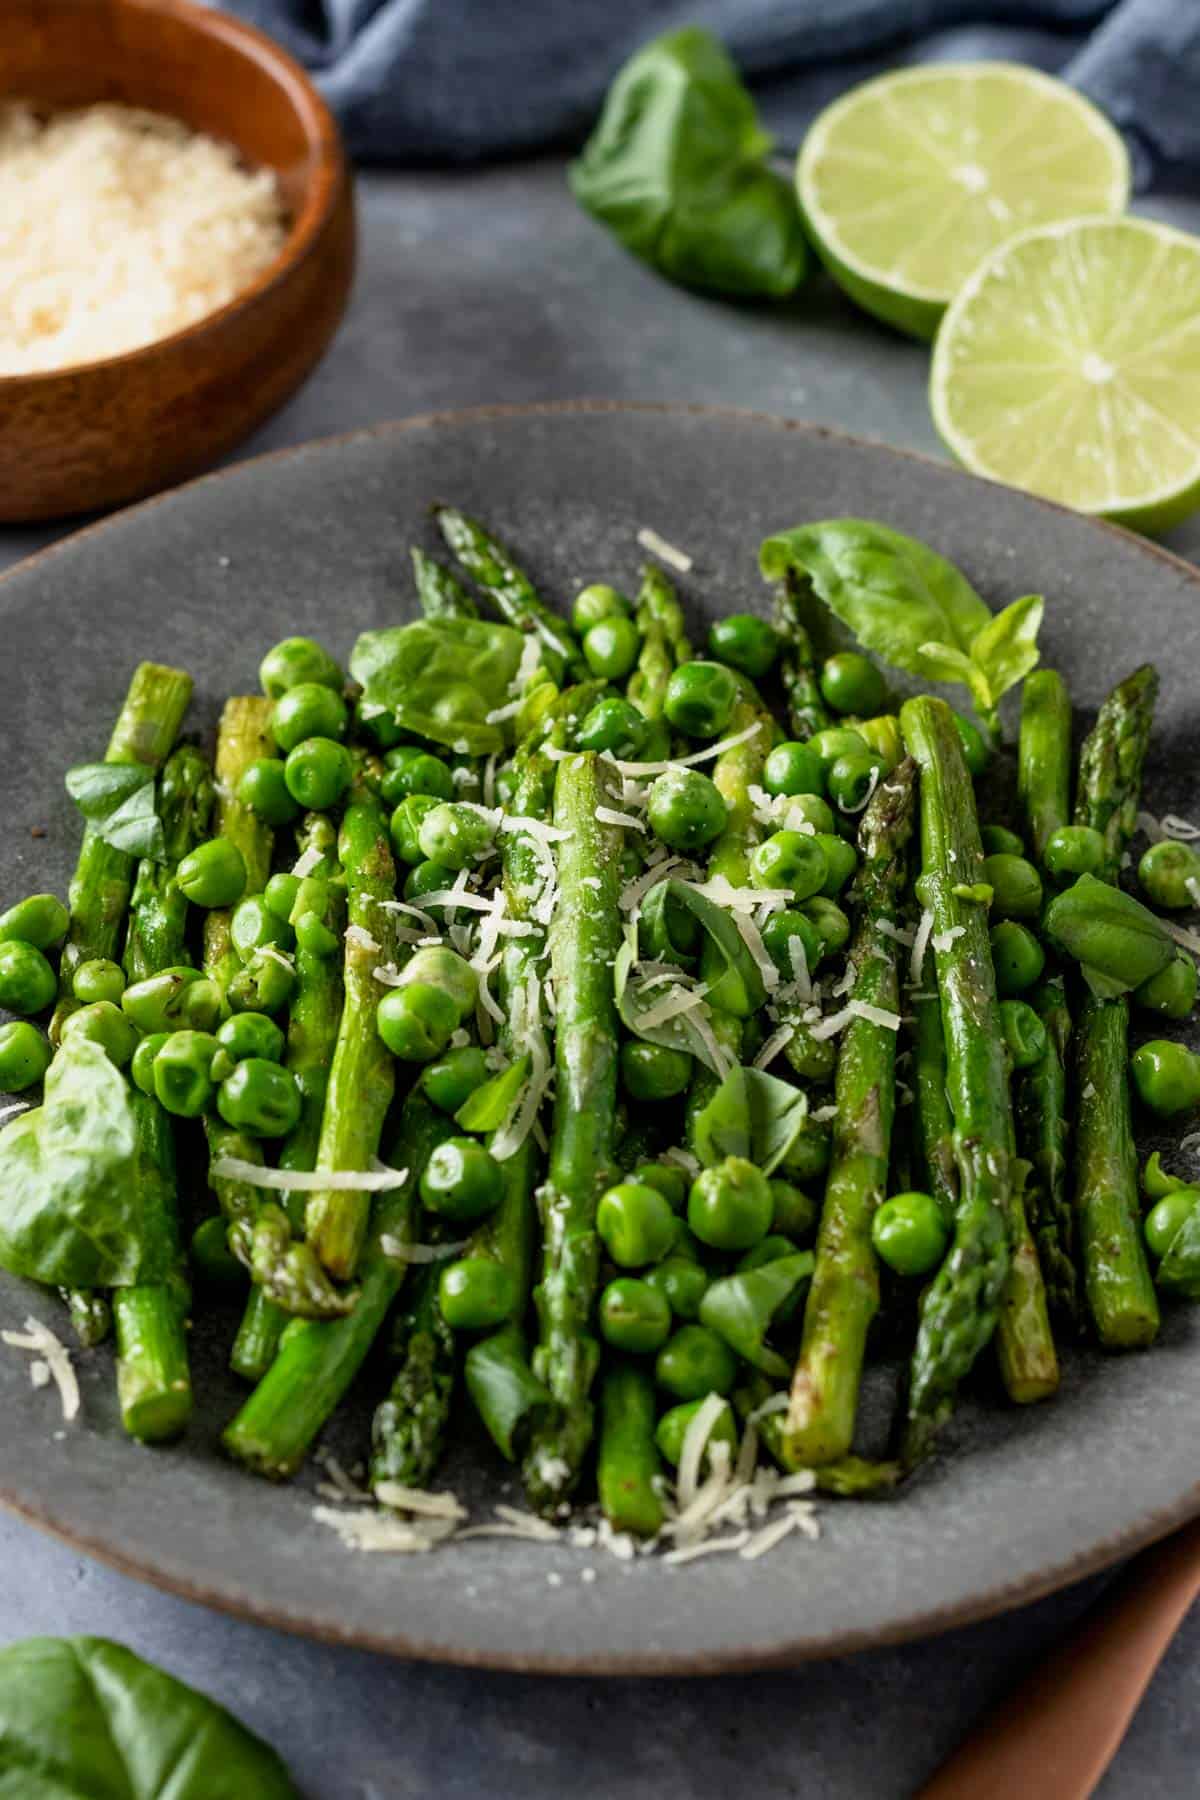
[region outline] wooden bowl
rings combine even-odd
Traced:
[[[211,465],[284,402],[319,360],[345,310],[356,256],[353,190],[336,123],[303,70],[265,35],[226,16],[182,0],[0,0],[0,92],[57,109],[104,100],[155,109],[235,147],[249,164],[273,169],[292,223],[279,257],[232,302],[183,330],[121,355],[56,371],[0,377],[0,521],[26,521],[109,507],[173,484]]]

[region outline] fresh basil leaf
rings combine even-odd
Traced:
[[[422,619],[401,627],[363,633],[357,640],[350,662],[351,675],[364,687],[363,702],[383,708],[402,730],[469,755],[485,755],[504,749],[505,737],[499,722],[488,722],[488,715],[509,706],[526,643],[525,634],[509,626],[476,619]]]
[[[672,963],[688,969],[694,965],[701,936],[700,926],[694,915],[672,892],[669,881],[656,884],[644,897],[639,911],[638,928],[641,952],[646,959]]]
[[[669,879],[652,888],[643,903],[643,914],[647,905],[654,911],[660,889],[665,890],[662,903],[662,916],[677,949],[691,938],[683,921],[690,915],[701,935],[702,969],[711,994],[720,988],[720,997],[712,1003],[739,1018],[749,1018],[763,1006],[766,997],[762,974],[728,910],[685,881]]]
[[[791,570],[807,576],[818,595],[866,648],[912,674],[933,677],[922,650],[931,642],[969,655],[971,642],[992,618],[988,608],[963,574],[931,548],[879,522],[848,518],[822,521],[774,535],[760,546],[760,569],[767,580],[781,579]]]
[[[165,857],[165,840],[155,804],[155,770],[142,764],[101,763],[77,766],[67,772],[66,789],[96,833],[111,846],[134,857],[162,861]]]
[[[61,1046],[47,1072],[43,1106],[23,1113],[0,1133],[0,1265],[14,1274],[55,1286],[106,1287],[164,1280],[174,1265],[174,1242],[164,1227],[160,1179],[140,1150],[132,1090],[98,1044],[74,1037]]]
[[[473,1344],[464,1358],[464,1375],[467,1389],[486,1428],[503,1455],[511,1462],[517,1460],[538,1420],[552,1414],[554,1403],[551,1395],[532,1370],[523,1333],[518,1325],[510,1325]]]
[[[692,1125],[692,1144],[702,1164],[711,1167],[732,1155],[751,1161],[768,1176],[785,1160],[804,1131],[809,1111],[805,1092],[761,1070],[739,1066],[731,1070],[706,1106],[697,1113]]]
[[[627,1030],[641,1040],[688,1053],[720,1077],[725,1070],[712,1028],[712,1010],[702,997],[695,1005],[657,1022],[649,1024],[668,990],[660,983],[654,985],[653,978],[635,974],[636,955],[631,943],[625,942],[618,951],[613,967],[615,997],[619,1015]],[[678,987],[694,990],[694,983],[681,981]]]
[[[961,684],[967,687],[976,708],[984,715],[989,715],[995,705],[990,685],[980,669],[968,654],[943,644],[929,642],[920,647],[927,677],[932,680]]]
[[[510,1116],[529,1077],[533,1058],[527,1053],[473,1091],[454,1116],[457,1124],[463,1129],[475,1133],[484,1133],[499,1130]]]
[[[970,653],[972,661],[982,673],[990,690],[993,708],[1006,692],[1035,668],[1039,660],[1038,637],[1044,611],[1044,601],[1040,595],[1029,595],[1015,601],[993,617],[971,642]]]
[[[766,164],[771,141],[761,128],[753,101],[723,47],[706,31],[692,26],[663,35],[638,51],[620,70],[609,91],[601,117],[580,158],[568,170],[576,201],[619,238],[626,248],[671,279],[689,286],[742,296],[786,297],[804,278],[808,260],[799,212],[791,183]]]
[[[773,1319],[801,1283],[810,1279],[815,1265],[812,1251],[802,1251],[716,1281],[708,1288],[700,1304],[699,1321],[722,1338],[745,1362],[771,1376],[783,1378],[791,1371],[789,1361],[764,1343]]]
[[[154,786],[146,785],[137,790],[96,828],[108,844],[134,857],[160,862],[165,860],[165,839],[162,823],[156,810]]]
[[[64,1638],[29,1638],[0,1651],[0,1795],[43,1800],[204,1800],[301,1800],[278,1755],[214,1702],[113,1641],[83,1636]]]

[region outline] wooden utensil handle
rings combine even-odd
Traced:
[[[1116,1752],[1149,1682],[1200,1587],[1200,1520],[1133,1559],[1078,1630],[1044,1661],[942,1767],[922,1792],[922,1800],[1088,1800]]]

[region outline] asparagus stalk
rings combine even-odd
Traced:
[[[424,554],[419,548],[412,548],[411,555],[418,600],[423,614],[427,619],[478,618],[478,608],[466,589],[450,571]]]
[[[535,633],[545,648],[562,661],[573,680],[587,679],[588,669],[574,635],[537,593],[528,575],[514,562],[507,550],[478,523],[456,509],[442,506],[434,509],[435,520],[449,549],[509,623],[522,631]]]
[[[306,1320],[289,1328],[273,1362],[221,1438],[227,1453],[255,1472],[276,1480],[294,1476],[321,1429],[339,1404],[362,1365],[402,1285],[407,1265],[387,1250],[412,1243],[417,1212],[417,1179],[431,1152],[454,1128],[416,1091],[405,1102],[396,1139],[387,1160],[407,1173],[403,1184],[380,1195],[362,1257],[358,1295],[353,1310],[337,1320]]]
[[[1128,1085],[1128,1004],[1124,998],[1103,1000],[1089,994],[1084,1000],[1078,1024],[1076,1063],[1076,1165],[1075,1208],[1079,1223],[1087,1301],[1101,1344],[1108,1349],[1142,1348],[1156,1338],[1161,1317],[1139,1225],[1136,1154],[1132,1134]],[[1099,830],[1106,840],[1106,864],[1099,873],[1115,885],[1126,848],[1134,832],[1142,773],[1158,690],[1158,677],[1151,665],[1144,665],[1116,686],[1102,705],[1096,724],[1081,751],[1075,822]]]
[[[81,1346],[85,1348],[93,1348],[105,1340],[112,1328],[112,1311],[108,1297],[103,1291],[94,1289],[71,1289],[63,1287],[59,1290],[60,1296],[68,1311],[73,1329]]]
[[[597,1483],[602,1510],[614,1529],[652,1538],[662,1526],[664,1515],[659,1486],[662,1468],[655,1441],[656,1399],[652,1374],[632,1360],[619,1359],[608,1369],[601,1385],[600,1423],[597,1462]]]
[[[274,755],[276,747],[271,732],[272,702],[264,696],[234,696],[226,702],[218,727],[215,768],[218,799],[217,832],[234,843],[241,854],[246,868],[245,898],[261,893],[270,874],[273,834],[268,826],[236,797],[239,784],[251,762]],[[231,942],[231,909],[214,909],[205,916],[204,963],[206,973],[225,990],[240,964]]]
[[[165,764],[161,778],[158,804],[164,832],[166,861],[144,860],[139,864],[131,900],[129,924],[124,951],[124,971],[132,983],[186,960],[186,933],[189,903],[177,884],[176,873],[179,862],[198,844],[208,837],[215,796],[212,772],[206,758],[196,747],[185,745],[174,751]]]
[[[642,641],[638,664],[627,685],[627,697],[651,720],[661,719],[668,681],[675,668],[691,659],[692,651],[686,635],[683,613],[671,582],[657,566],[649,564],[643,567],[635,617]]]
[[[1077,1333],[1081,1322],[1076,1259],[1076,1220],[1067,1191],[1067,1059],[1072,1027],[1063,986],[1051,983],[1037,990],[1031,999],[1047,1030],[1048,1049],[1038,1063],[1020,1074],[1013,1093],[1018,1152],[1031,1165],[1025,1191],[1026,1207],[1054,1321]]]
[[[1070,821],[1070,767],[1071,705],[1065,682],[1056,671],[1043,667],[1028,675],[1023,685],[1018,757],[1018,788],[1028,842],[1035,860],[1041,865],[1049,836]]]
[[[606,765],[590,752],[560,762],[555,786],[554,823],[567,834],[558,847],[558,897],[550,931],[550,953],[556,1000],[556,1092],[547,1182],[539,1194],[543,1229],[542,1279],[535,1295],[541,1331],[533,1368],[558,1404],[552,1421],[534,1432],[524,1462],[525,1489],[534,1508],[551,1512],[576,1486],[592,1435],[592,1405],[589,1394],[599,1356],[589,1326],[600,1266],[595,1211],[613,1165],[617,1074],[618,1028],[611,969],[621,941],[619,899],[622,829],[599,820],[597,810],[613,804]]]
[[[954,1145],[954,1125],[946,1089],[946,1054],[939,997],[936,993],[918,996],[913,1002],[914,1021],[913,1052],[914,1104],[914,1133],[920,1181],[937,1203],[947,1227],[952,1229],[957,1209],[959,1187]]]
[[[820,692],[812,643],[802,619],[799,578],[789,570],[775,595],[775,624],[784,643],[778,666],[791,728],[797,739],[804,740],[834,723]]]
[[[340,961],[334,956],[320,956],[298,945],[295,954],[297,979],[289,1015],[285,1063],[295,1078],[302,1097],[301,1118],[280,1149],[279,1166],[291,1170],[310,1172],[315,1165],[328,1082],[329,1067],[336,1041],[341,1009],[342,981]],[[252,1287],[229,1361],[235,1372],[249,1380],[258,1380],[271,1361],[291,1313],[270,1295],[281,1272],[269,1269],[266,1284]],[[309,814],[298,834],[299,851],[317,850],[322,857],[311,874],[332,881],[338,872],[335,825],[323,814]],[[293,1191],[286,1197],[285,1206],[291,1229],[298,1232],[303,1226],[304,1197]],[[292,1281],[286,1273],[281,1284],[284,1298],[289,1298]],[[333,923],[340,925],[340,907]]]
[[[117,1353],[117,1389],[123,1424],[128,1434],[144,1442],[162,1442],[175,1437],[185,1429],[193,1407],[186,1333],[186,1317],[189,1301],[188,1285],[182,1276],[183,1256],[177,1215],[174,1142],[169,1118],[157,1102],[137,1092],[132,1096],[139,1147],[140,1179],[164,1217],[162,1229],[172,1237],[181,1274],[175,1282],[113,1289],[112,1301]]]
[[[344,945],[344,1003],[328,1083],[316,1162],[317,1169],[367,1170],[376,1154],[395,1086],[394,1061],[376,1030],[376,1011],[384,990],[373,974],[376,967],[397,960],[394,916],[384,904],[395,896],[395,870],[384,811],[362,782],[352,789],[341,827],[339,852],[346,879],[350,925]],[[371,1207],[368,1193],[333,1188],[316,1192],[309,1197],[305,1221],[309,1242],[326,1268],[340,1280],[354,1276],[366,1234]]]
[[[452,1404],[457,1360],[454,1334],[443,1318],[438,1303],[439,1266],[435,1263],[419,1271],[413,1284],[413,1304],[404,1323],[402,1360],[387,1395],[378,1405],[372,1421],[370,1475],[372,1485],[387,1481],[413,1487],[425,1487],[440,1458]]]
[[[63,1020],[73,1008],[72,984],[75,971],[86,959],[115,958],[135,870],[135,858],[107,844],[90,823],[85,829],[80,854],[68,893],[70,921],[60,963],[59,1002],[50,1026],[51,1040],[57,1043]],[[143,662],[135,670],[104,759],[114,763],[142,763],[157,770],[168,756],[191,699],[192,679],[184,672],[161,665]]]
[[[847,1455],[853,1438],[868,1329],[879,1305],[879,1272],[871,1238],[872,1219],[886,1192],[895,1097],[896,1030],[857,1015],[843,1033],[837,1067],[833,1150],[818,1235],[813,1279],[806,1305],[801,1351],[793,1378],[786,1433],[789,1454],[800,1464],[824,1464]],[[861,864],[856,886],[861,916],[850,955],[853,1000],[899,1015],[898,944],[883,927],[897,924],[902,914],[915,800],[915,766],[909,758],[879,785],[866,810],[860,832]]]
[[[945,1055],[947,1091],[954,1120],[954,1151],[960,1185],[953,1244],[926,1295],[913,1356],[904,1459],[912,1464],[926,1454],[953,1406],[956,1389],[994,1333],[1010,1262],[1009,1227],[1013,1190],[1011,1113],[1007,1067],[984,907],[955,893],[956,887],[978,881],[983,859],[973,794],[950,709],[943,702],[927,696],[906,702],[900,715],[905,742],[921,771],[922,872],[917,891],[933,915]]]

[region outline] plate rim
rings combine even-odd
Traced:
[[[1156,1508],[1083,1552],[1062,1558],[1035,1574],[992,1583],[964,1600],[912,1611],[882,1627],[823,1631],[768,1649],[756,1646],[694,1653],[628,1651],[571,1655],[474,1650],[391,1630],[385,1635],[349,1622],[343,1628],[279,1602],[255,1600],[228,1586],[197,1580],[160,1562],[148,1565],[113,1542],[59,1521],[52,1499],[32,1506],[0,1477],[0,1507],[29,1525],[126,1576],[183,1599],[263,1627],[325,1643],[433,1663],[522,1674],[567,1676],[700,1676],[777,1669],[941,1635],[1034,1602],[1097,1573],[1152,1544],[1200,1515],[1200,1478],[1172,1505]],[[221,482],[259,466],[297,459],[315,452],[427,430],[468,428],[493,421],[614,414],[705,419],[778,431],[919,464],[945,482],[999,488],[1030,505],[1112,536],[1174,572],[1200,594],[1200,569],[1176,553],[1120,525],[1080,513],[1060,503],[982,478],[934,455],[817,422],[725,405],[581,398],[570,400],[435,410],[309,439],[239,460],[80,526],[0,572],[0,613],[4,610],[6,584],[92,538],[194,489]]]

